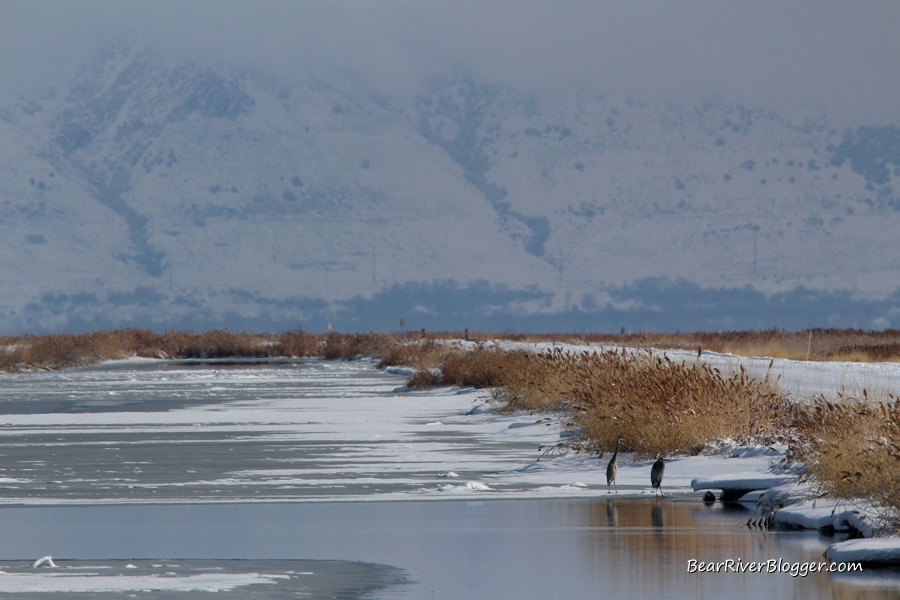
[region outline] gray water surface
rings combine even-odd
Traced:
[[[389,599],[442,598],[446,599],[597,598],[894,598],[900,593],[896,579],[861,585],[822,573],[796,578],[787,573],[687,573],[688,560],[764,562],[774,558],[789,562],[819,561],[828,539],[813,532],[771,532],[749,529],[742,523],[749,513],[692,501],[620,499],[444,501],[181,505],[155,505],[0,508],[0,528],[5,539],[0,562],[52,553],[61,566],[71,559],[90,560],[128,559],[203,560],[224,566],[237,559],[282,569],[293,560],[325,560],[390,565],[403,571],[403,582],[367,590],[366,597]]]

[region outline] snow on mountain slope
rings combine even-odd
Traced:
[[[770,293],[803,285],[820,289],[848,288],[882,296],[897,289],[896,261],[861,260],[872,243],[899,248],[892,230],[884,226],[885,217],[897,224],[899,203],[888,185],[876,190],[847,163],[833,164],[835,150],[845,135],[826,125],[824,117],[797,125],[764,110],[716,105],[689,107],[604,98],[546,99],[552,111],[507,97],[478,110],[478,100],[493,95],[462,85],[429,104],[441,106],[444,120],[456,118],[454,132],[477,131],[440,139],[450,153],[470,162],[472,177],[483,179],[509,207],[506,212],[543,218],[550,233],[535,252],[557,266],[572,287],[589,286],[598,267],[606,284],[618,284],[634,278],[658,276],[683,277],[705,286],[753,286]],[[664,241],[666,252],[653,240]]]
[[[417,94],[383,98],[342,77],[290,83],[244,69],[175,61],[119,42],[101,46],[68,81],[40,95],[7,99],[0,105],[0,204],[3,255],[0,330],[30,330],[127,325],[151,326],[321,327],[328,319],[367,329],[397,327],[400,318],[429,327],[504,327],[540,315],[614,314],[616,328],[632,308],[659,312],[671,289],[708,291],[707,304],[723,293],[739,305],[801,290],[823,298],[842,325],[887,326],[900,317],[889,308],[900,287],[896,233],[900,210],[890,179],[900,174],[898,128],[831,122],[822,114],[794,123],[773,110],[713,102],[688,107],[570,90],[538,96],[453,73],[423,81]],[[743,326],[728,303],[717,314],[723,322]],[[867,316],[845,320],[835,302],[856,302],[848,314]],[[670,328],[691,326],[665,316],[654,322]]]

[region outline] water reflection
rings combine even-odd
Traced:
[[[617,506],[616,502],[610,500],[606,500],[606,504],[607,524],[610,527],[618,527],[618,515]]]
[[[361,561],[391,565],[409,574],[410,583],[380,591],[375,597],[405,599],[432,597],[451,599],[488,598],[493,599],[631,597],[690,599],[724,597],[728,600],[770,598],[897,598],[900,594],[898,573],[866,577],[835,577],[822,572],[794,578],[788,573],[688,573],[688,560],[721,562],[730,559],[744,564],[782,559],[785,563],[818,562],[829,539],[810,532],[767,532],[746,528],[747,515],[694,501],[617,499],[387,502],[179,505],[135,505],[95,507],[0,508],[0,530],[4,531],[4,548],[0,559],[32,559],[52,552],[57,560],[132,557],[218,559],[321,559]]]
[[[654,527],[658,530],[662,530],[665,526],[665,521],[664,514],[660,505],[657,500],[651,508],[651,521]]]
[[[584,503],[582,515],[572,515],[575,520],[583,518],[596,534],[582,537],[592,568],[606,572],[610,575],[606,587],[610,597],[618,594],[635,597],[659,596],[677,598],[717,597],[832,598],[900,598],[900,572],[884,573],[869,577],[846,574],[811,573],[805,577],[792,576],[789,571],[792,564],[805,562],[824,563],[823,550],[833,539],[811,532],[772,532],[746,528],[744,513],[751,512],[739,506],[705,505],[691,501],[611,499]],[[691,562],[722,563],[729,560],[734,562],[716,572],[688,572]],[[750,564],[760,564],[761,569],[780,568],[786,572],[749,572]],[[748,570],[736,573],[743,566]]]

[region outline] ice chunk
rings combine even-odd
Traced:
[[[38,568],[43,566],[54,567],[58,566],[52,561],[52,555],[46,555],[34,561],[31,568]]]

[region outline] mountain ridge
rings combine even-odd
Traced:
[[[900,325],[891,303],[898,295],[900,202],[891,181],[900,174],[900,135],[896,126],[832,122],[818,113],[795,125],[772,108],[704,101],[690,106],[572,90],[541,94],[478,81],[465,73],[434,74],[413,93],[382,97],[344,77],[290,82],[245,69],[165,59],[155,52],[115,43],[103,45],[56,91],[0,103],[0,207],[5,289],[0,305],[0,327],[11,332],[123,325],[323,328],[329,322],[365,329],[396,328],[401,320],[431,327],[535,327],[554,322],[573,328],[682,328],[840,325],[872,328]],[[741,315],[735,293],[767,307],[772,317]],[[805,319],[784,308],[785,298],[807,298],[811,312]],[[685,310],[687,288],[704,301],[707,317]],[[680,290],[667,305],[665,291]]]

